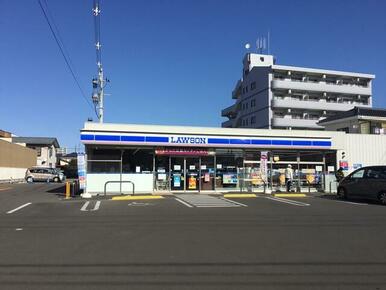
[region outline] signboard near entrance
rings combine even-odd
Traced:
[[[155,151],[156,155],[160,155],[179,156],[205,156],[213,154],[213,153],[203,149],[198,149],[180,148],[169,148],[165,149],[156,149]]]
[[[345,170],[348,170],[349,168],[348,161],[342,160],[340,161],[339,162],[339,167],[342,167],[344,171]]]
[[[269,182],[268,181],[267,177],[268,175],[268,152],[266,151],[262,151],[261,154],[260,162],[261,178],[264,182],[265,183]]]
[[[79,187],[80,189],[85,190],[86,186],[86,167],[85,154],[83,153],[78,153],[77,158],[78,173],[79,181]]]

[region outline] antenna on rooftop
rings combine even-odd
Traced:
[[[266,48],[266,38],[264,37],[258,37],[256,41],[256,48],[258,53],[262,54],[263,52]]]

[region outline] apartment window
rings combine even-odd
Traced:
[[[251,101],[251,107],[255,107],[256,105],[256,101],[257,100],[253,99]]]
[[[246,102],[245,105],[245,109],[248,109],[248,102]]]
[[[251,90],[257,89],[256,88],[256,82],[252,82],[251,85]]]
[[[256,116],[252,116],[251,119],[251,124],[255,124],[256,122]]]
[[[37,157],[40,157],[41,155],[41,147],[36,147],[32,149],[35,149],[37,153]]]
[[[248,86],[246,86],[245,89],[246,93],[248,93]]]
[[[53,150],[51,147],[49,150],[49,157],[51,158],[53,154]]]

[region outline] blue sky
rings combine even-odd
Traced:
[[[111,81],[107,89],[105,122],[207,126],[219,126],[225,119],[220,116],[221,109],[232,104],[231,92],[237,80],[241,75],[241,61],[245,52],[244,43],[253,43],[256,38],[271,31],[271,51],[277,58],[277,64],[302,66],[376,74],[373,84],[373,103],[375,107],[386,107],[386,20],[384,16],[386,1],[266,1],[228,0],[186,1],[158,0],[136,1],[102,0],[101,36],[102,40],[102,56],[105,73]],[[0,0],[0,66],[0,128],[22,136],[56,136],[62,146],[74,147],[79,144],[79,131],[88,117],[95,117],[93,111],[81,95],[68,70],[41,11],[37,0]],[[96,73],[92,8],[92,0],[46,0],[86,95],[91,97],[91,79]]]

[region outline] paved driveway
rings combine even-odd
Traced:
[[[386,206],[362,202],[343,202],[332,198],[312,197],[297,199],[260,196],[256,198],[229,199],[243,206],[197,206],[196,201],[183,196],[173,196],[155,200],[129,201],[95,200],[62,200],[61,189],[55,184],[24,184],[0,191],[0,289],[385,289],[386,285]],[[211,205],[225,204],[223,198],[208,199]]]

